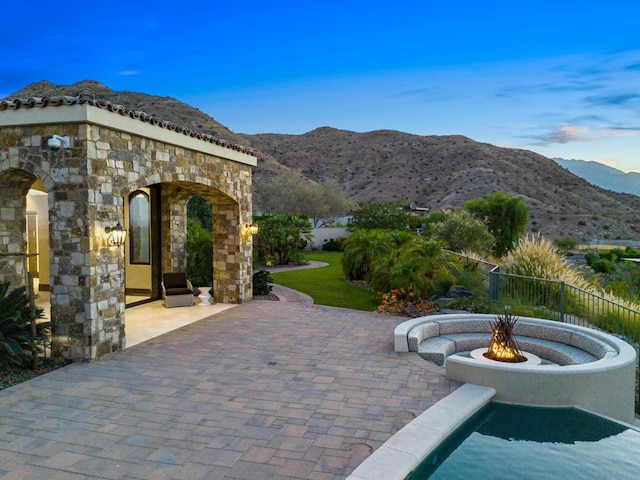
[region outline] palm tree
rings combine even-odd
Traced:
[[[371,230],[359,229],[350,234],[348,238],[343,242],[344,253],[342,257],[342,264],[345,275],[352,280],[364,280],[371,272],[376,259],[388,253],[392,250],[390,241],[386,232],[379,230]]]
[[[408,290],[412,288],[420,297],[428,297],[435,293],[436,280],[441,279],[451,280],[452,272],[459,268],[454,258],[443,250],[440,243],[428,240],[414,235],[412,239],[404,242],[399,249],[394,251],[382,258],[379,258],[368,279],[369,283],[374,290],[380,292],[387,292],[393,289],[403,289]]]

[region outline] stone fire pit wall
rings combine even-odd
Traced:
[[[488,347],[490,336],[489,322],[495,319],[495,315],[466,314],[423,316],[403,323],[394,330],[394,347],[397,352],[417,352],[424,358],[444,366],[448,377],[462,382],[491,387],[497,391],[494,400],[509,403],[543,406],[577,406],[630,423],[634,420],[635,373],[636,353],[632,346],[613,336],[586,328],[537,318],[521,317],[513,331],[521,348],[542,357],[545,363],[535,366],[485,361],[472,358],[468,352],[476,348]]]

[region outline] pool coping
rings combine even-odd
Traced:
[[[474,414],[490,402],[497,392],[494,388],[470,384],[464,384],[449,395],[436,403],[396,433],[354,470],[347,480],[403,480],[449,435]]]

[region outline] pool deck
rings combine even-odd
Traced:
[[[13,479],[190,479],[226,480],[287,479],[333,480],[345,478],[369,455],[409,421],[462,385],[445,377],[444,370],[412,353],[393,352],[393,330],[404,318],[345,309],[313,305],[306,296],[276,286],[279,302],[255,301],[230,308],[132,346],[92,363],[77,363],[4,390],[0,392],[0,480]],[[207,307],[196,306],[172,309],[176,316]]]

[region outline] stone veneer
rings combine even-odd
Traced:
[[[138,188],[160,184],[162,271],[186,270],[186,205],[190,195],[199,194],[212,203],[214,224],[214,300],[225,303],[238,303],[252,298],[252,239],[241,237],[241,225],[252,222],[252,167],[256,164],[254,155],[197,139],[91,105],[74,104],[33,108],[0,109],[0,253],[17,253],[26,251],[26,195],[33,182],[40,179],[46,187],[49,198],[49,222],[51,313],[55,356],[71,360],[91,360],[125,347],[125,271],[123,247],[108,246],[105,229],[123,218],[124,197]],[[17,286],[24,284],[23,258],[0,257],[0,278]],[[71,148],[54,151],[48,148],[47,141],[53,134],[71,137]]]

